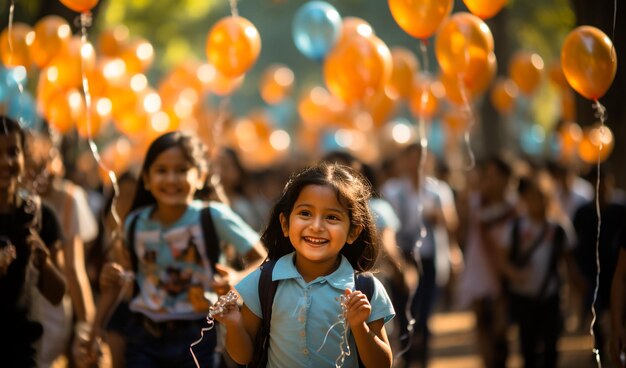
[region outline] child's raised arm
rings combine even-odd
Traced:
[[[366,322],[371,313],[371,306],[366,295],[359,291],[353,291],[346,289],[345,294],[348,299],[346,303],[347,311],[346,318],[355,340],[361,360],[365,366],[378,367],[392,367],[392,352],[384,326],[384,320],[380,319],[367,324]]]
[[[262,319],[253,314],[248,307],[244,304],[240,311],[238,305],[230,306],[227,310],[220,314],[215,316],[216,320],[223,324],[226,328],[225,346],[229,354],[236,363],[245,365],[251,362],[253,358],[256,335],[260,329]]]

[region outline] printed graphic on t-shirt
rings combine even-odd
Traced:
[[[136,231],[135,251],[138,259],[138,271],[137,279],[140,290],[139,295],[131,302],[131,309],[141,312],[148,315],[155,320],[170,319],[174,316],[183,319],[206,314],[210,305],[204,297],[205,290],[209,288],[212,273],[207,256],[201,229],[198,224],[175,227],[164,232],[158,230]]]

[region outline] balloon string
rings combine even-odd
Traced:
[[[10,52],[9,57],[9,65],[10,63],[13,55],[12,32],[12,27],[14,15],[14,6],[15,8],[14,0],[11,0],[10,6],[9,8],[8,31],[8,44]],[[3,115],[2,120],[2,124],[5,134],[8,134],[8,130],[5,117]]]
[[[221,146],[221,137],[223,133],[225,123],[229,115],[230,105],[230,97],[226,96],[220,100],[218,108],[218,116],[212,125],[212,132],[211,130],[213,148],[211,151],[211,162],[216,162],[220,152]],[[221,184],[221,177],[219,171],[213,170],[210,178],[210,182],[219,200],[226,204],[231,204]]]
[[[337,317],[338,321],[331,325],[327,331],[321,345],[317,350],[319,353],[325,344],[330,333],[336,326],[341,325],[344,327],[340,344],[340,353],[335,362],[335,368],[341,368],[345,361],[345,357],[351,355],[351,353],[348,338],[348,330],[346,317],[347,313],[347,306],[348,298],[344,295],[340,295],[339,299],[341,310]]]
[[[239,17],[237,5],[237,0],[229,0],[229,2],[231,14],[234,17]]]
[[[613,15],[612,34],[612,40],[616,40],[615,39],[616,20],[617,18],[617,0],[614,0],[614,11]],[[614,41],[612,43],[610,56],[612,62],[616,62],[615,58],[616,58]]]
[[[9,15],[7,31],[8,38],[9,56],[9,65],[12,65],[13,56],[14,52],[14,48],[12,36],[13,32],[14,15],[15,9],[15,4],[14,0],[11,1],[9,8]],[[20,95],[23,95],[24,91],[24,87],[21,82],[16,80],[16,82]],[[19,116],[19,121],[23,124],[23,118]]]
[[[423,69],[425,73],[429,73],[429,62],[427,50],[427,41],[423,38],[419,44],[420,50],[420,51],[422,58]]]
[[[594,292],[591,306],[592,320],[590,326],[590,334],[594,340],[594,347],[592,351],[595,357],[598,367],[602,367],[599,347],[595,345],[595,336],[594,329],[597,319],[597,315],[595,307],[599,290],[600,276],[601,269],[599,249],[600,245],[601,219],[601,212],[599,194],[601,177],[600,173],[601,165],[601,157],[600,152],[602,151],[603,145],[602,139],[600,137],[599,141],[597,162],[596,163],[596,170],[597,174],[595,186],[595,207],[597,218],[595,253],[595,259],[597,271],[596,272]],[[596,99],[593,104],[595,115],[600,121],[601,125],[600,129],[603,130],[606,119],[606,108]]]
[[[215,325],[214,316],[222,313],[227,311],[229,308],[237,305],[238,295],[231,289],[227,294],[220,296],[217,302],[209,308],[209,311],[206,317],[207,327],[202,328],[200,334],[200,338],[192,343],[189,348],[191,354],[197,368],[201,367],[193,350],[193,347],[199,344],[203,339],[205,333],[213,329]]]
[[[464,144],[468,154],[469,162],[466,166],[466,170],[468,171],[474,168],[475,164],[475,156],[471,147],[471,142],[470,133],[471,129],[475,123],[475,119],[469,99],[467,92],[466,86],[464,80],[464,73],[459,73],[458,78],[459,89],[463,104],[464,113],[468,119],[463,136]]]
[[[8,44],[10,52],[9,55],[9,65],[12,64],[13,52],[14,51],[13,46],[12,35],[13,25],[14,15],[15,5],[14,0],[11,0],[9,11],[8,27],[7,31],[8,35]]]
[[[87,11],[80,14],[79,18],[81,33],[81,46],[80,50],[81,60],[81,72],[82,84],[85,100],[86,122],[89,147],[95,160],[100,168],[106,172],[111,182],[114,194],[112,199],[111,212],[115,223],[116,233],[122,230],[121,219],[117,210],[117,202],[119,195],[119,188],[116,176],[114,172],[104,165],[100,156],[97,145],[93,138],[91,109],[92,111],[92,97],[90,91],[86,70],[86,61],[83,53],[88,44],[87,37],[87,27],[91,26],[92,22],[92,17],[91,12]]]

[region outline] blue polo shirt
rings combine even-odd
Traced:
[[[344,326],[340,323],[330,331],[324,344],[325,336],[330,327],[338,321],[341,310],[339,298],[347,288],[354,289],[354,271],[348,260],[343,255],[339,268],[331,274],[320,277],[307,283],[296,269],[294,262],[294,252],[282,257],[276,262],[271,279],[280,281],[273,301],[268,367],[326,367],[335,365],[335,361],[341,352],[340,345]],[[235,286],[250,311],[260,318],[262,314],[258,292],[260,270],[255,270]],[[385,323],[392,319],[395,313],[388,294],[378,279],[374,278],[375,286],[371,302],[372,310],[368,323],[382,319]],[[355,353],[356,345],[352,336],[349,336],[351,355],[346,358],[344,367],[358,367],[358,360]]]

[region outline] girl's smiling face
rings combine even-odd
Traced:
[[[301,273],[305,270],[309,274],[316,271],[323,274],[327,271],[332,272],[336,264],[338,255],[341,250],[347,243],[352,244],[360,234],[361,228],[351,229],[350,216],[347,209],[339,202],[336,191],[328,186],[310,184],[304,187],[298,197],[288,218],[284,214],[280,215],[281,226],[285,237],[289,238],[297,253],[296,266]]]
[[[196,190],[202,185],[203,181],[202,173],[193,165],[183,153],[180,147],[172,147],[160,153],[144,175],[143,179],[147,189],[150,191],[160,206],[185,206],[191,201]]]
[[[7,195],[12,195],[16,190],[19,178],[23,174],[25,165],[24,154],[24,149],[21,142],[19,134],[16,132],[12,132],[8,134],[0,134],[0,193]]]

